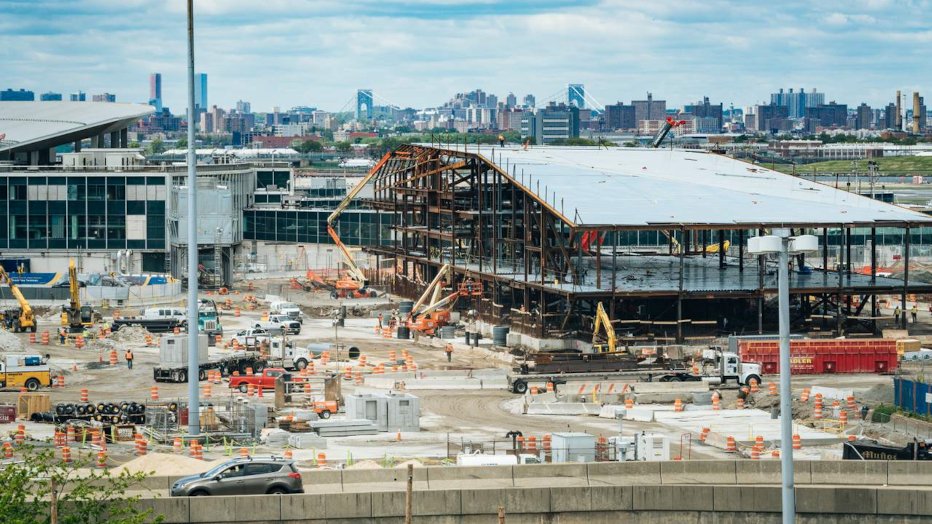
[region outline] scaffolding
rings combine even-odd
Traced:
[[[386,285],[402,296],[417,298],[445,264],[450,264],[453,286],[472,278],[482,284],[483,295],[466,307],[474,308],[479,319],[492,324],[510,323],[511,330],[540,338],[586,338],[591,335],[597,303],[602,300],[619,333],[620,344],[645,341],[680,342],[710,338],[726,332],[751,333],[765,331],[765,311],[776,290],[776,262],[745,253],[746,238],[780,226],[822,235],[821,255],[795,259],[791,282],[795,322],[809,330],[828,333],[877,332],[878,322],[887,319],[879,312],[878,295],[898,295],[905,313],[908,294],[932,293],[932,284],[909,281],[910,228],[927,225],[930,219],[898,208],[894,212],[907,219],[865,222],[863,212],[856,223],[761,221],[732,222],[584,224],[585,209],[564,210],[563,197],[547,187],[548,178],[523,174],[500,149],[472,150],[461,144],[459,149],[409,144],[391,152],[377,168],[370,206],[396,217],[391,237],[367,248],[381,268],[390,264],[394,272],[373,274],[372,282]],[[904,274],[899,278],[878,275],[876,228],[899,227],[903,232]],[[870,237],[870,265],[857,269],[852,263],[852,230],[856,228]],[[654,246],[632,246],[625,238],[640,231],[655,231],[659,240]],[[842,243],[829,250],[829,234]],[[597,192],[592,197],[593,206],[602,205]],[[612,210],[601,209],[596,214],[607,217]]]

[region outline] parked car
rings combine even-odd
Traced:
[[[268,321],[260,321],[255,324],[255,328],[264,329],[271,334],[286,334],[295,335],[300,334],[302,324],[298,321],[293,319],[287,315],[281,314],[275,314],[270,316]]]
[[[234,341],[238,344],[244,346],[251,346],[260,344],[264,341],[268,342],[272,338],[268,331],[261,328],[249,328],[238,331],[231,339],[231,345],[233,345]]]
[[[291,494],[304,492],[301,475],[298,471],[293,460],[238,458],[221,464],[204,473],[181,478],[172,485],[171,496],[244,495],[263,494]]]

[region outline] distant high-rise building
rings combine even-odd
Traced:
[[[109,93],[103,93],[97,94],[92,96],[92,101],[97,102],[107,102],[111,103],[116,102],[116,95]]]
[[[784,105],[771,104],[769,105],[758,105],[755,109],[754,115],[756,115],[755,129],[760,132],[775,134],[781,131],[789,130],[790,124],[789,119],[789,108]]]
[[[807,108],[805,112],[805,116],[807,120],[807,127],[811,133],[815,131],[817,127],[828,128],[842,128],[846,127],[847,121],[847,104],[837,104],[833,101],[828,104],[822,104],[818,106]]]
[[[517,105],[517,99],[515,95],[512,93],[510,91],[506,98],[505,107],[508,109],[512,109],[516,107]]]
[[[70,101],[75,102],[82,102],[86,101],[86,93],[82,92],[83,91],[78,91],[78,92],[70,94]]]
[[[236,111],[239,113],[251,113],[251,105],[248,101],[239,100],[236,104]]]
[[[532,109],[536,107],[536,98],[531,94],[527,94],[523,99],[523,103],[526,108]]]
[[[373,114],[374,105],[373,92],[371,89],[358,89],[356,99],[356,115],[355,113],[356,120],[367,120],[371,118]]]
[[[857,114],[855,124],[855,129],[859,130],[864,129],[870,129],[873,113],[872,108],[865,103],[861,103],[857,108]]]
[[[40,95],[40,101],[62,101],[63,97],[61,93],[48,92]]]
[[[647,100],[633,101],[630,103],[635,109],[635,114],[636,126],[643,120],[661,120],[666,118],[666,100],[653,100],[652,93],[647,92]]]
[[[22,88],[18,90],[8,89],[0,92],[0,101],[35,101],[35,96],[33,91],[29,91]]]
[[[197,73],[194,80],[195,102],[194,101],[195,110],[208,110],[208,77],[206,73]]]
[[[522,137],[534,137],[536,144],[543,144],[552,143],[556,141],[579,137],[579,107],[552,103],[545,108],[541,108],[532,112],[528,111],[523,113],[521,128]]]
[[[693,115],[706,125],[697,126],[696,132],[721,133],[723,122],[723,106],[721,103],[714,105],[709,103],[709,97],[704,97],[702,101],[684,107],[684,112]]]
[[[884,108],[884,112],[882,125],[883,129],[890,130],[896,129],[896,106],[894,103],[890,103]]]
[[[162,79],[160,73],[151,73],[149,79],[150,96],[149,97],[149,105],[153,106],[157,112],[161,112],[163,104],[162,101]]]
[[[634,106],[630,105],[625,106],[622,102],[618,102],[616,105],[605,105],[604,123],[606,130],[612,131],[615,130],[629,130],[637,128],[636,113]]]
[[[580,109],[585,109],[586,105],[585,96],[585,89],[584,84],[568,84],[568,92],[567,96],[568,104],[576,107]]]
[[[824,93],[820,93],[815,89],[808,93],[801,87],[797,93],[791,88],[786,92],[781,88],[778,93],[771,94],[771,105],[776,105],[788,107],[788,118],[800,118],[804,117],[806,108],[816,107],[824,104]]]

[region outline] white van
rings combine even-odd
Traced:
[[[146,308],[143,314],[143,318],[148,319],[161,319],[186,320],[186,313],[183,309],[177,308],[163,307],[165,308]]]
[[[303,324],[303,316],[299,307],[293,303],[281,301],[276,301],[271,303],[270,308],[270,313],[273,315],[286,315],[292,319],[297,321]]]

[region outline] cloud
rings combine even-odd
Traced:
[[[196,0],[196,68],[209,74],[209,101],[228,108],[239,99],[250,100],[257,111],[304,104],[332,110],[348,109],[357,88],[372,88],[380,99],[404,106],[426,107],[441,104],[456,92],[479,88],[498,95],[534,93],[541,100],[564,97],[566,83],[586,83],[587,93],[603,103],[641,98],[647,90],[677,106],[703,97],[743,106],[764,100],[779,87],[817,87],[839,102],[885,104],[886,98],[876,96],[907,84],[932,85],[922,47],[908,43],[930,42],[928,1],[895,2],[836,0],[814,1],[788,0],[762,8],[755,3],[722,0],[649,2],[624,0]],[[0,45],[5,51],[2,66],[5,87],[63,91],[116,92],[121,101],[146,101],[148,73],[163,72],[163,90],[168,106],[182,112],[186,85],[185,0],[0,0]]]

